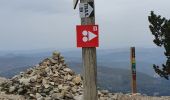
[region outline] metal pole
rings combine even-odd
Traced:
[[[97,68],[96,53],[96,47],[83,47],[82,50],[83,67],[83,76],[84,80],[83,78],[84,95],[84,100],[97,100],[97,78],[96,80],[97,72]],[[84,25],[95,25],[95,17],[96,16],[92,17],[81,18],[81,24]],[[80,0],[80,4],[81,3],[93,2],[94,4],[94,0]]]
[[[135,47],[131,47],[131,64],[132,78],[132,82],[131,80],[132,88],[132,94],[133,94],[137,93],[136,80],[136,68],[135,55]]]

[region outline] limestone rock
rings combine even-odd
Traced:
[[[79,84],[82,80],[81,81],[81,77],[82,76],[78,75],[73,79],[73,81],[75,84]]]
[[[15,91],[16,87],[15,86],[11,86],[9,89],[9,93],[11,93]]]

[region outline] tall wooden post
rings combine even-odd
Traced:
[[[136,80],[136,68],[135,55],[135,47],[131,47],[131,65],[132,77],[131,81],[132,93],[133,94],[137,93]]]
[[[97,68],[96,53],[96,47],[83,47],[82,50],[83,67],[83,76],[84,80],[83,78],[84,95],[84,100],[97,100],[97,78],[96,80],[97,72]],[[93,17],[89,17],[81,18],[81,24],[84,25],[95,25],[95,16]],[[93,2],[94,4],[94,0],[80,0],[80,4],[81,3]]]

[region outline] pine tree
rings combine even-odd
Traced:
[[[153,67],[156,73],[160,75],[162,77],[167,78],[165,79],[169,80],[170,72],[170,20],[167,20],[167,19],[163,17],[163,18],[159,15],[154,14],[153,10],[152,12],[151,10],[151,14],[152,15],[148,16],[148,19],[150,23],[149,27],[152,34],[153,36],[154,34],[154,39],[153,41],[156,45],[160,47],[164,47],[165,50],[164,55],[165,55],[167,59],[166,64],[162,64],[162,68],[161,68],[158,66],[154,64]]]

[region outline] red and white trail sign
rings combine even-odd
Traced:
[[[77,47],[98,47],[99,45],[99,34],[98,25],[77,25],[76,29],[77,31]]]

